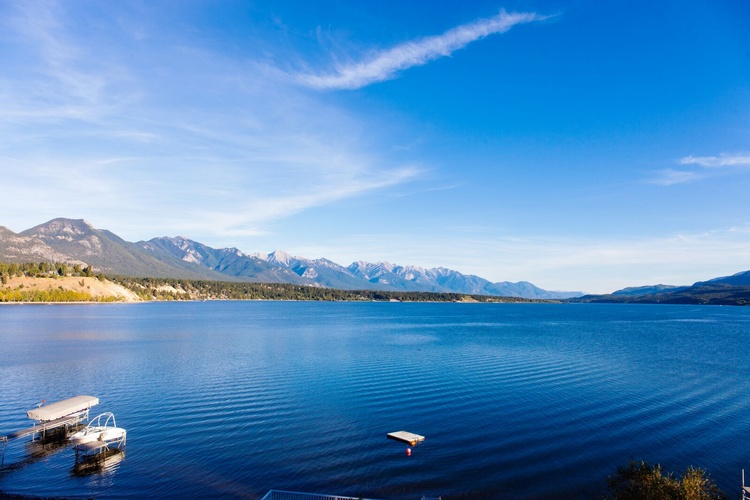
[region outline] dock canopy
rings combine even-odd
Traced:
[[[388,438],[404,442],[414,446],[419,442],[424,441],[425,437],[420,435],[405,431],[398,431],[396,432],[388,433],[387,436]]]
[[[99,399],[95,397],[82,395],[46,405],[27,411],[28,419],[44,422],[57,419],[84,412],[99,403]]]

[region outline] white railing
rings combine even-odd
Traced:
[[[361,497],[353,497],[333,495],[309,493],[295,492],[276,490],[271,490],[260,500],[368,500]]]

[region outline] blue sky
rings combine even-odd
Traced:
[[[281,250],[308,258],[325,257],[344,265],[360,260],[450,268],[496,281],[526,280],[546,289],[606,292],[627,286],[662,283],[682,284],[750,269],[750,2],[667,1],[355,2],[259,1],[70,2],[4,1],[0,5],[0,163],[2,173],[1,224],[17,232],[56,217],[83,218],[130,241],[180,235],[217,247],[234,246],[246,252]]]

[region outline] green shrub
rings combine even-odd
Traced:
[[[689,467],[681,478],[676,478],[674,474],[670,472],[665,474],[659,464],[652,466],[643,461],[630,460],[627,466],[618,468],[616,474],[607,479],[610,492],[610,498],[617,500],[698,500],[726,499],[724,493],[720,491],[704,469]]]

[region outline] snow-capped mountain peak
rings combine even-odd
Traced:
[[[268,255],[267,260],[270,263],[274,263],[286,267],[290,267],[290,264],[293,259],[288,253],[282,250],[276,250]]]

